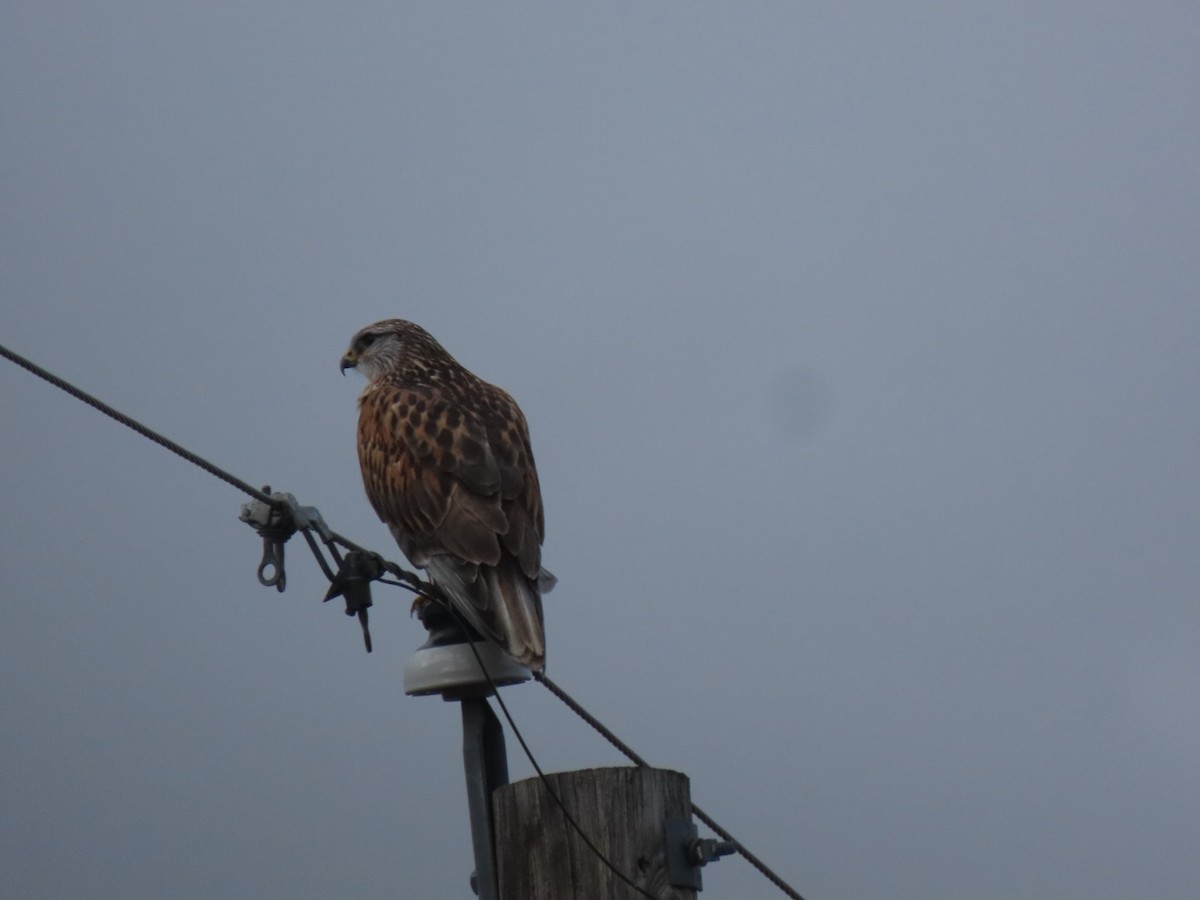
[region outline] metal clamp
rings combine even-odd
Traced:
[[[263,540],[263,556],[256,573],[260,584],[284,591],[286,586],[286,572],[284,566],[284,544],[297,530],[293,514],[286,505],[272,504],[257,500],[242,505],[238,519],[252,526]],[[265,485],[262,492],[270,494],[270,487]],[[272,498],[282,498],[289,495],[274,494]]]
[[[326,542],[332,540],[332,533],[315,507],[301,507],[292,494],[283,492],[271,493],[269,486],[263,486],[263,492],[271,495],[272,504],[257,500],[242,505],[238,518],[253,527],[263,540],[263,556],[257,570],[257,577],[262,585],[275,588],[282,593],[286,589],[286,580],[284,544],[300,529],[313,529]]]
[[[372,604],[370,584],[385,572],[384,562],[378,554],[355,550],[347,553],[341,562],[324,601],[340,596],[345,598],[346,616],[357,616],[362,628],[366,650],[369,654],[373,648],[368,625],[368,609]]]
[[[664,845],[666,865],[669,882],[674,887],[702,891],[701,867],[714,860],[738,852],[738,845],[733,842],[699,838],[696,824],[690,819],[666,818],[664,822]]]

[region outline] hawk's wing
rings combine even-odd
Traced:
[[[434,387],[399,387],[382,378],[368,387],[360,400],[359,457],[368,498],[413,565],[425,567],[477,629],[503,644],[521,663],[538,665],[544,653],[539,592],[540,552],[544,526],[539,486],[524,417],[510,395],[489,385],[468,405],[448,402]]]

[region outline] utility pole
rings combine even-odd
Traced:
[[[641,766],[558,772],[509,784],[504,732],[487,699],[496,687],[529,681],[531,675],[493,643],[466,634],[458,620],[435,602],[420,606],[420,617],[430,637],[411,657],[404,671],[404,690],[408,695],[436,695],[460,704],[463,726],[463,758],[475,864],[471,885],[480,900],[639,900],[647,895],[658,900],[694,900],[701,885],[700,866],[732,851],[732,846],[698,838],[692,815],[688,777],[678,772]]]
[[[546,776],[548,786],[536,777],[500,787],[495,794],[495,824],[500,840],[497,846],[500,900],[641,900],[647,895],[658,900],[694,900],[701,885],[698,865],[689,856],[689,847],[701,848],[692,820],[688,776],[669,770],[629,766],[552,773]],[[638,886],[630,887],[612,868]],[[575,824],[569,822],[561,807],[565,807]],[[580,832],[595,846],[588,848]],[[552,789],[562,806],[550,796]]]

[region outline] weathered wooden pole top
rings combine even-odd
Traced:
[[[615,767],[548,773],[544,780],[534,777],[499,787],[493,794],[500,900],[643,900],[647,895],[658,900],[695,900],[700,885],[699,860],[685,858],[692,841],[690,783],[683,773],[646,767]],[[583,832],[591,843],[590,848],[579,834]],[[574,824],[563,814],[565,806]]]

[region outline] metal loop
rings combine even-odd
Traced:
[[[284,592],[286,585],[286,571],[284,565],[284,558],[285,550],[284,543],[275,538],[263,535],[263,556],[257,571],[257,578],[262,586],[274,587],[280,592]],[[265,574],[271,569],[271,574]]]

